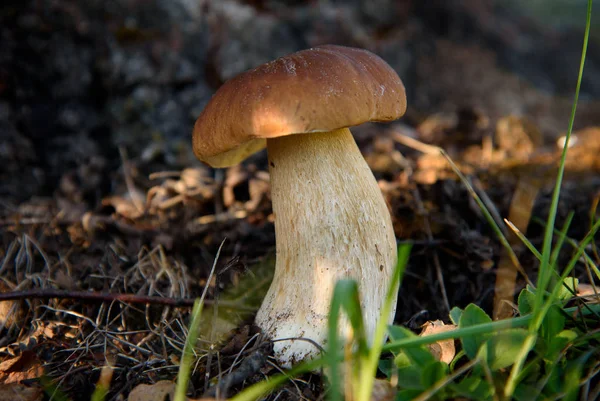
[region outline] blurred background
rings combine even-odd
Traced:
[[[38,196],[50,196],[71,176],[83,190],[82,196],[93,208],[111,189],[110,171],[122,162],[119,147],[133,158],[141,157],[154,171],[198,165],[190,151],[190,133],[195,118],[218,87],[236,74],[287,53],[326,43],[362,47],[381,55],[399,74],[408,89],[409,112],[401,123],[416,127],[433,113],[476,112],[488,118],[492,127],[501,115],[525,116],[540,130],[544,141],[551,141],[566,130],[578,70],[586,11],[586,0],[451,0],[279,0],[114,0],[100,1],[38,0],[24,1],[3,0],[0,10],[0,195],[4,207]],[[600,123],[600,19],[596,16],[586,65],[576,128]]]

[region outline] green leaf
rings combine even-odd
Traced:
[[[417,389],[421,391],[425,389],[421,384],[421,379],[422,371],[420,367],[412,366],[401,368],[398,369],[398,387],[401,389]]]
[[[457,352],[455,356],[451,362],[449,366],[451,371],[453,371],[455,370],[455,366],[458,361],[460,361],[461,358],[466,355],[464,351],[464,350],[461,349],[461,350]]]
[[[423,387],[427,389],[435,385],[439,381],[447,377],[448,373],[448,365],[443,362],[435,361],[430,363],[422,369],[420,380]]]
[[[572,298],[576,292],[578,284],[578,279],[571,277],[566,277],[563,281],[563,283],[559,289],[557,298],[561,301],[566,301]]]
[[[569,401],[574,401],[578,399],[579,390],[581,379],[583,373],[584,367],[588,359],[593,353],[593,350],[580,357],[576,360],[569,362],[567,368],[565,369],[564,388],[565,396],[562,400]]]
[[[518,308],[521,315],[526,315],[531,313],[533,309],[533,305],[535,301],[535,295],[530,289],[529,285],[520,292],[518,299]]]
[[[397,393],[395,399],[395,401],[411,401],[418,397],[422,392],[422,390],[408,389],[404,390],[402,390]]]
[[[550,344],[555,337],[559,333],[564,329],[566,319],[561,309],[556,305],[552,305],[549,309],[546,315],[543,320],[542,325],[540,329],[541,337],[545,340],[547,344]]]
[[[417,346],[404,347],[401,354],[397,355],[399,356],[404,354],[413,364],[423,367],[436,360],[425,345]],[[390,330],[390,337],[394,340],[399,340],[409,338],[417,337],[416,335],[406,328],[399,326],[394,326],[393,330]],[[404,364],[401,358],[396,361],[395,359],[396,366],[399,366],[398,363]]]
[[[549,395],[554,394],[559,394],[563,392],[563,382],[561,378],[563,371],[558,364],[550,363],[546,363],[545,367],[548,377],[546,384],[544,388],[544,392]]]
[[[393,361],[393,364],[398,368],[403,368],[411,366],[412,363],[404,351],[401,351],[401,352],[397,354]]]
[[[392,341],[403,340],[403,339],[416,337],[416,334],[402,326],[388,326],[388,332],[389,336]]]
[[[494,393],[494,389],[492,385],[480,376],[469,376],[451,387],[457,394],[463,397],[476,400],[486,400],[491,399]]]
[[[402,353],[409,359],[411,363],[420,367],[423,367],[432,362],[436,361],[435,358],[425,346],[416,346],[412,347],[406,347]]]
[[[450,312],[449,315],[450,318],[453,324],[458,325],[461,317],[463,313],[463,311],[461,308],[457,307],[453,307]]]
[[[426,346],[416,346],[414,347],[406,347],[404,351],[408,357],[411,361],[413,363],[419,366],[425,366],[430,363],[436,361],[435,357],[434,357]]]
[[[562,331],[555,336],[554,340],[564,342],[565,346],[570,342],[578,338],[578,333],[573,330],[568,329]]]
[[[525,340],[528,334],[526,330],[522,329],[512,329],[495,334],[486,343],[486,359],[489,366],[492,371],[497,371],[511,365],[515,362]]]
[[[392,375],[392,373],[395,368],[394,360],[390,359],[380,359],[378,363],[378,369],[387,377],[385,378],[390,378]]]
[[[474,304],[468,304],[459,320],[459,328],[464,328],[486,323],[490,323],[492,320],[481,308]],[[461,337],[461,340],[464,351],[471,360],[475,358],[480,347],[489,338],[490,334],[479,334],[475,335],[469,335]]]
[[[516,401],[530,401],[535,400],[539,398],[540,394],[539,390],[534,386],[522,382],[517,385],[513,394],[513,399]]]

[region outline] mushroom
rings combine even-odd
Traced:
[[[273,281],[256,317],[256,324],[273,339],[286,339],[274,342],[274,355],[283,366],[288,367],[297,362],[315,357],[320,352],[310,340],[324,346],[327,338],[327,321],[332,292],[337,279],[355,278],[361,292],[361,304],[368,338],[372,337],[397,258],[396,242],[388,208],[376,181],[360,152],[348,128],[369,121],[391,121],[403,115],[406,109],[405,89],[396,72],[379,57],[365,50],[331,45],[324,45],[288,55],[241,74],[225,83],[212,98],[196,121],[193,134],[193,150],[199,159],[214,167],[231,166],[267,146],[276,237],[276,266]],[[395,304],[388,319],[393,320]]]

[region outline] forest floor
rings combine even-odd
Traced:
[[[386,125],[367,124],[353,129],[358,144],[377,179],[390,208],[397,240],[414,244],[400,294],[395,322],[416,330],[428,320],[447,320],[450,308],[475,303],[492,315],[499,284],[516,293],[527,281],[513,269],[499,282],[496,272],[506,266],[507,255],[481,211],[444,156],[427,144],[441,147],[460,168],[501,226],[507,217],[536,245],[541,244],[546,218],[572,99],[567,95],[577,76],[566,60],[569,77],[549,73],[540,82],[510,64],[507,34],[530,35],[542,43],[548,31],[532,31],[493,8],[484,11],[466,3],[458,12],[438,3],[438,15],[417,5],[394,12],[406,22],[401,29],[352,9],[318,10],[319,20],[307,20],[316,6],[309,1],[273,11],[261,2],[208,4],[199,15],[185,14],[173,5],[162,22],[160,0],[144,6],[120,2],[82,7],[76,2],[59,1],[49,5],[15,3],[0,11],[0,158],[0,294],[13,293],[12,300],[0,302],[0,382],[32,400],[42,399],[49,379],[72,400],[88,400],[105,365],[113,367],[108,401],[125,397],[137,385],[176,377],[192,301],[208,287],[206,317],[189,394],[213,398],[218,380],[237,371],[244,380],[219,391],[230,395],[280,369],[269,359],[270,344],[251,323],[273,271],[275,240],[265,153],[258,153],[240,166],[217,171],[195,162],[189,150],[192,122],[217,86],[242,70],[285,53],[327,41],[374,49],[398,70],[408,86],[410,108],[405,119]],[[578,241],[586,234],[595,218],[600,197],[600,104],[594,100],[600,90],[591,83],[579,113],[577,127],[567,158],[565,179],[558,211],[557,228],[573,213],[568,236]],[[468,42],[465,33],[434,32],[413,46],[410,41],[442,15],[458,16],[483,38],[480,43]],[[281,399],[318,399],[324,390],[319,375],[307,375],[272,396]],[[536,279],[537,260],[507,228],[506,234],[529,278]],[[502,44],[482,23],[489,10],[505,21]],[[247,44],[242,26],[273,44]],[[528,65],[541,70],[557,49],[551,49]],[[582,265],[572,273],[584,283],[591,281]],[[356,18],[358,29],[348,38],[346,29]],[[600,63],[590,60],[591,76]],[[339,22],[334,30],[327,22],[327,17]],[[214,263],[216,276],[206,283]],[[502,50],[487,50],[492,41]],[[195,18],[207,23],[194,28]],[[600,265],[595,243],[592,254]],[[550,89],[544,82],[561,82]]]

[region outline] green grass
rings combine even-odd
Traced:
[[[203,292],[200,298],[196,299],[192,312],[192,318],[183,351],[175,389],[174,401],[185,401],[189,381],[192,371],[195,353],[195,348],[198,341],[202,322],[202,314],[205,298],[211,281],[215,272],[217,262],[219,258],[224,242],[224,240],[219,247],[212,267]]]
[[[552,285],[551,278],[557,267],[549,262],[552,251],[552,244],[553,234],[563,178],[567,152],[573,128],[587,51],[591,22],[592,0],[588,0],[585,32],[584,37],[579,71],[571,114],[556,181],[545,231],[537,283],[537,290],[535,294],[534,307],[532,312],[533,318],[529,326],[529,333],[514,364],[504,392],[507,397],[512,396],[518,383],[527,355],[536,343],[537,336],[544,320],[550,308],[556,301],[556,291],[552,291],[551,297],[546,292]],[[592,231],[591,238],[596,232]],[[566,275],[570,272],[565,269]],[[582,252],[585,247],[580,247]],[[555,289],[558,283],[554,283]]]
[[[399,258],[377,328],[373,343],[367,343],[356,282],[344,279],[336,284],[331,305],[327,351],[321,358],[298,365],[286,373],[273,376],[244,390],[234,397],[233,401],[247,401],[259,399],[294,377],[322,368],[329,381],[327,397],[333,401],[343,400],[345,394],[357,401],[369,401],[377,370],[397,383],[396,400],[441,400],[460,397],[477,400],[575,400],[584,392],[590,391],[591,378],[600,372],[600,332],[589,327],[600,327],[600,305],[583,305],[567,308],[566,303],[576,291],[577,281],[567,276],[583,257],[589,264],[593,260],[584,252],[600,228],[600,220],[592,221],[591,228],[583,240],[578,243],[566,236],[571,220],[570,216],[560,230],[555,227],[566,156],[575,118],[591,23],[592,0],[588,0],[586,26],[578,78],[569,126],[553,193],[541,251],[520,233],[521,240],[540,262],[538,281],[529,285],[520,293],[517,304],[519,317],[494,322],[481,308],[472,304],[463,309],[453,308],[449,317],[458,329],[420,338],[402,326],[386,326],[386,320],[400,284],[410,251],[409,245],[399,247]],[[459,340],[462,347],[450,364],[436,360],[426,345],[451,338]],[[489,223],[513,260],[518,262],[500,228],[458,168],[449,160],[458,175],[479,205]],[[341,315],[346,315],[354,334],[350,344],[343,344],[337,333]],[[558,253],[565,245],[573,247],[573,254],[566,266],[558,266]],[[183,362],[180,380],[185,383],[186,370]],[[597,267],[591,263],[593,271],[600,277]],[[178,382],[178,388],[184,392],[185,385]],[[386,334],[391,340],[384,345]]]

